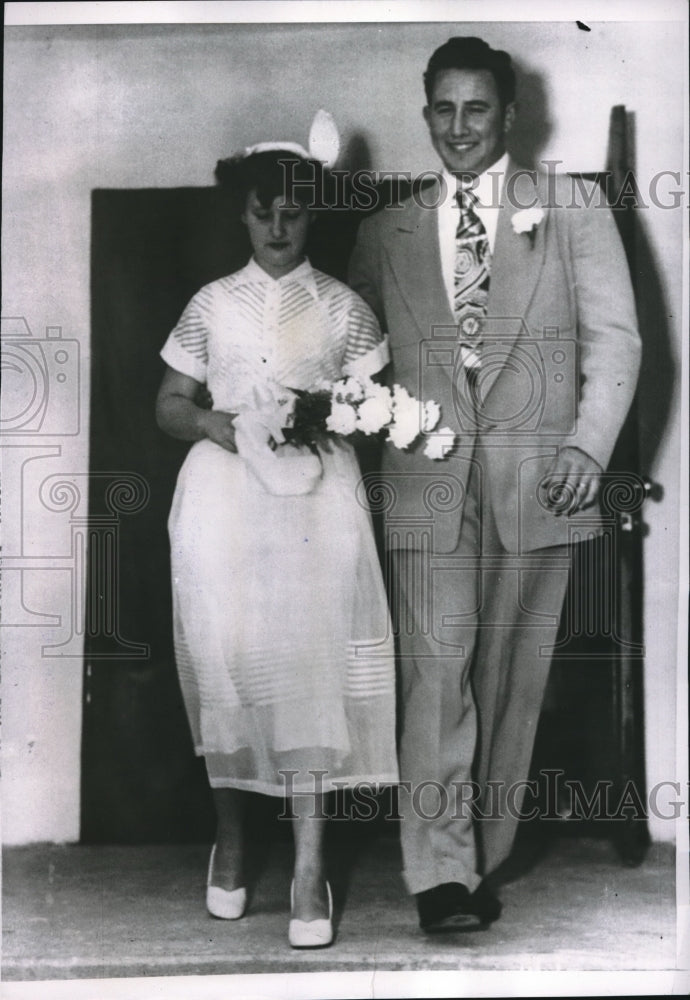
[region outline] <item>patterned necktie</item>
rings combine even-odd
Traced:
[[[470,190],[459,188],[456,197],[461,212],[456,235],[456,248],[454,278],[454,309],[462,362],[468,375],[477,376],[480,368],[484,321],[487,311],[491,256],[489,241],[485,228],[475,211],[476,198]]]

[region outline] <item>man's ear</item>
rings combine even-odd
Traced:
[[[422,111],[425,122],[428,127],[430,122],[431,111],[429,107],[425,106]]]
[[[515,102],[512,102],[507,105],[504,113],[503,130],[506,132],[510,131],[514,123],[517,112],[517,106]]]

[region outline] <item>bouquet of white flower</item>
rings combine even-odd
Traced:
[[[408,449],[424,434],[426,440],[424,454],[431,459],[440,460],[446,458],[456,443],[456,434],[448,427],[437,429],[441,416],[441,410],[438,404],[432,401],[422,403],[397,383],[391,389],[374,381],[350,376],[331,382],[324,383],[312,391],[288,390],[294,394],[294,403],[287,425],[283,430],[286,440],[313,448],[328,447],[328,440],[339,437],[354,441],[360,436],[380,436],[401,450]]]
[[[313,489],[321,474],[319,450],[329,452],[334,442],[341,438],[355,443],[358,437],[378,436],[389,441],[398,449],[409,449],[423,434],[426,439],[424,454],[435,461],[445,459],[456,444],[456,434],[448,427],[437,429],[441,416],[441,408],[433,401],[422,403],[397,383],[391,389],[368,379],[345,377],[332,382],[324,382],[312,390],[292,389],[269,383],[254,391],[254,406],[244,409],[235,419],[237,449],[267,490],[278,495],[306,493]]]

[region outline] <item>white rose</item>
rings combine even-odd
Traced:
[[[372,399],[377,400],[385,404],[390,414],[392,406],[392,395],[391,391],[387,386],[372,382],[365,387],[365,397],[367,400]]]
[[[395,447],[402,449],[409,447],[421,432],[420,419],[420,402],[412,397],[406,389],[396,384],[393,389],[392,398],[392,421],[389,431],[389,438]]]
[[[419,435],[419,428],[418,423],[403,419],[392,424],[389,430],[389,439],[394,446],[400,449],[408,448],[415,440]]]
[[[345,403],[358,402],[364,398],[364,388],[361,382],[356,378],[351,376],[335,382],[333,386],[333,398],[338,403]]]
[[[438,424],[441,416],[441,410],[439,405],[433,401],[424,402],[423,413],[422,430],[427,433],[433,431]]]
[[[355,431],[357,418],[355,409],[347,403],[341,402],[333,402],[330,415],[326,418],[326,430],[342,435],[349,435]]]
[[[389,423],[391,418],[391,412],[390,407],[385,399],[373,398],[369,398],[364,400],[359,406],[357,412],[357,429],[366,434],[371,434],[376,433]]]
[[[512,228],[516,234],[532,233],[542,221],[544,217],[544,212],[541,207],[537,206],[532,208],[521,210],[515,213],[511,219]]]
[[[408,410],[404,411],[397,410],[394,414],[393,420],[389,428],[389,438],[392,444],[396,447],[402,449],[409,447],[419,435],[420,431],[418,414],[415,407],[415,411]]]
[[[400,421],[414,418],[418,426],[418,432],[421,431],[421,419],[422,407],[418,400],[414,397],[403,387],[396,384],[393,388],[391,402],[392,413],[394,421]]]
[[[456,436],[450,427],[443,427],[439,431],[428,436],[424,450],[424,455],[433,460],[443,460],[447,456],[454,446],[456,442]]]
[[[413,403],[418,406],[416,399],[411,395],[406,388],[396,383],[393,387],[392,392],[392,402],[394,407],[406,407]]]

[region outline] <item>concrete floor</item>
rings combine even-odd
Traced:
[[[286,941],[292,853],[284,838],[262,846],[255,861],[257,879],[246,918],[236,922],[215,921],[204,910],[204,887],[208,850],[205,845],[123,846],[38,845],[4,850],[4,940],[2,974],[4,981],[117,977],[200,976],[257,973],[369,970],[674,970],[676,966],[674,856],[669,845],[653,845],[640,868],[625,867],[608,840],[557,838],[532,861],[530,869],[499,888],[505,911],[500,921],[485,931],[425,936],[418,930],[415,908],[402,889],[398,841],[392,836],[332,845],[330,866],[336,902],[337,938],[332,948],[313,952],[292,952]]]

